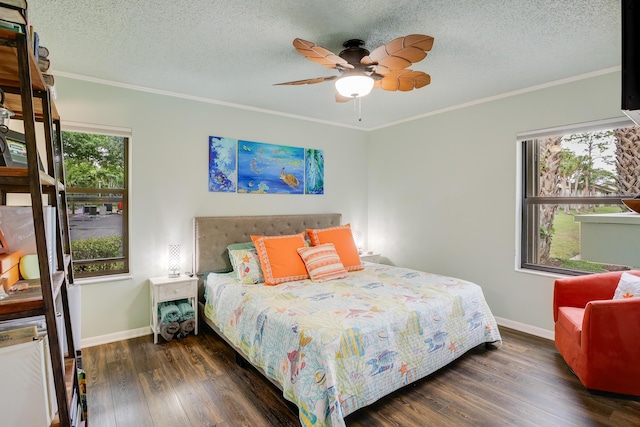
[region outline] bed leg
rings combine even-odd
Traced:
[[[493,342],[486,342],[484,343],[485,349],[490,350],[495,350],[500,348],[502,344],[500,341],[495,341]]]
[[[240,354],[236,352],[235,355],[236,362],[239,366],[243,368],[247,368],[248,367],[248,363]]]

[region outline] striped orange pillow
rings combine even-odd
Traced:
[[[343,265],[349,271],[354,271],[363,269],[356,245],[351,231],[350,224],[338,226],[322,229],[308,229],[306,230],[313,246],[315,246],[326,243],[333,243]]]
[[[251,236],[252,240],[255,245],[266,285],[275,285],[289,281],[300,280],[309,278],[305,265],[296,252],[297,249],[305,246],[304,233],[293,235],[271,236]]]
[[[315,246],[299,248],[297,250],[305,265],[311,279],[316,282],[322,282],[330,280],[339,279],[347,277],[348,273],[341,261],[336,251],[334,244],[328,243]]]

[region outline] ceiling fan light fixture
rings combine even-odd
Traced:
[[[336,80],[335,85],[336,89],[341,96],[352,98],[356,98],[368,95],[374,87],[374,78],[364,75],[347,75]]]

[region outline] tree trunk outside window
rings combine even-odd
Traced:
[[[618,129],[614,129],[614,133],[616,138],[616,153],[617,184],[620,195],[634,197],[640,194],[640,158],[637,153],[640,153],[640,126],[636,126]]]
[[[562,157],[561,152],[561,136],[547,138],[540,143],[540,187],[539,196],[543,197],[548,196],[558,196],[560,192],[561,188],[559,181],[559,169]],[[548,261],[551,247],[553,228],[553,222],[558,205],[540,205],[540,222],[539,226],[540,234],[538,241],[538,262],[544,264]]]

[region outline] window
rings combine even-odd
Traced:
[[[67,210],[69,222],[74,274],[76,278],[80,278],[129,273],[128,226],[128,160],[129,138],[127,133],[98,130],[63,124],[62,139],[64,153],[65,181],[67,197]]]
[[[522,156],[521,221],[520,246],[520,268],[575,275],[590,272],[602,272],[640,267],[640,254],[637,243],[640,239],[640,215],[633,213],[621,201],[640,196],[640,127],[627,120],[621,119],[568,128],[543,131],[519,135]]]

